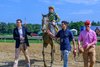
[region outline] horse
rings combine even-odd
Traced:
[[[54,59],[55,47],[53,42],[53,38],[49,35],[48,34],[46,31],[51,29],[49,28],[52,28],[54,35],[56,32],[54,30],[52,25],[50,24],[49,19],[47,15],[42,15],[42,25],[43,37],[42,35],[43,41],[43,48],[42,53],[43,57],[44,67],[47,67],[46,62],[45,56],[45,52],[44,51],[46,47],[47,49],[48,43],[51,47],[51,55],[50,53],[51,57],[51,67],[52,67],[53,61],[54,63]]]
[[[100,37],[100,30],[97,26],[95,30],[95,31],[98,37],[99,35]]]

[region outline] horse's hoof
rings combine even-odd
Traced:
[[[52,51],[55,53],[55,50]]]
[[[46,63],[45,65],[44,63],[44,67],[47,67]]]
[[[49,67],[52,67],[53,62],[51,62],[51,66]]]
[[[51,65],[50,67],[52,67]]]
[[[52,60],[51,65],[54,63]]]

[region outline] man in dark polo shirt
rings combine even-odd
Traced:
[[[27,65],[26,63],[27,67],[30,67],[30,60],[28,54],[28,48],[29,44],[27,35],[31,35],[32,37],[32,33],[31,32],[27,32],[29,31],[24,27],[22,25],[22,20],[21,19],[17,19],[16,22],[17,27],[14,29],[13,33],[13,37],[16,43],[15,44],[15,61],[13,67],[18,67],[18,63],[20,52],[22,51],[25,57],[26,61]]]
[[[63,67],[68,67],[68,57],[71,50],[71,47],[70,43],[72,40],[73,44],[73,51],[75,55],[76,53],[76,46],[73,34],[72,33],[68,28],[68,22],[66,21],[62,21],[62,30],[59,31],[56,36],[54,36],[48,29],[47,33],[52,36],[57,38],[60,38],[60,49],[62,53],[63,59],[64,62]]]

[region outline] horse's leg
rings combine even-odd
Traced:
[[[42,53],[43,57],[44,67],[48,67],[46,65],[45,58],[44,47],[45,49],[44,45],[45,45],[43,42],[43,48]]]
[[[52,67],[52,65],[54,61],[54,59],[55,47],[53,43],[53,41],[51,41],[50,45],[51,43],[51,67]]]
[[[52,49],[53,47],[53,53],[55,53],[55,46],[54,43]]]

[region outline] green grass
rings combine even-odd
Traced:
[[[100,46],[100,42],[96,42],[98,43],[96,44]]]
[[[41,40],[29,40],[29,43],[43,43],[43,41]],[[0,42],[9,43],[14,43],[16,41],[14,40],[0,40]],[[100,42],[97,42],[97,45],[100,46]],[[72,43],[71,42],[71,44],[72,44]]]
[[[0,40],[0,42],[12,43],[16,42],[14,41],[16,40]],[[30,43],[42,43],[42,40],[29,40]]]

